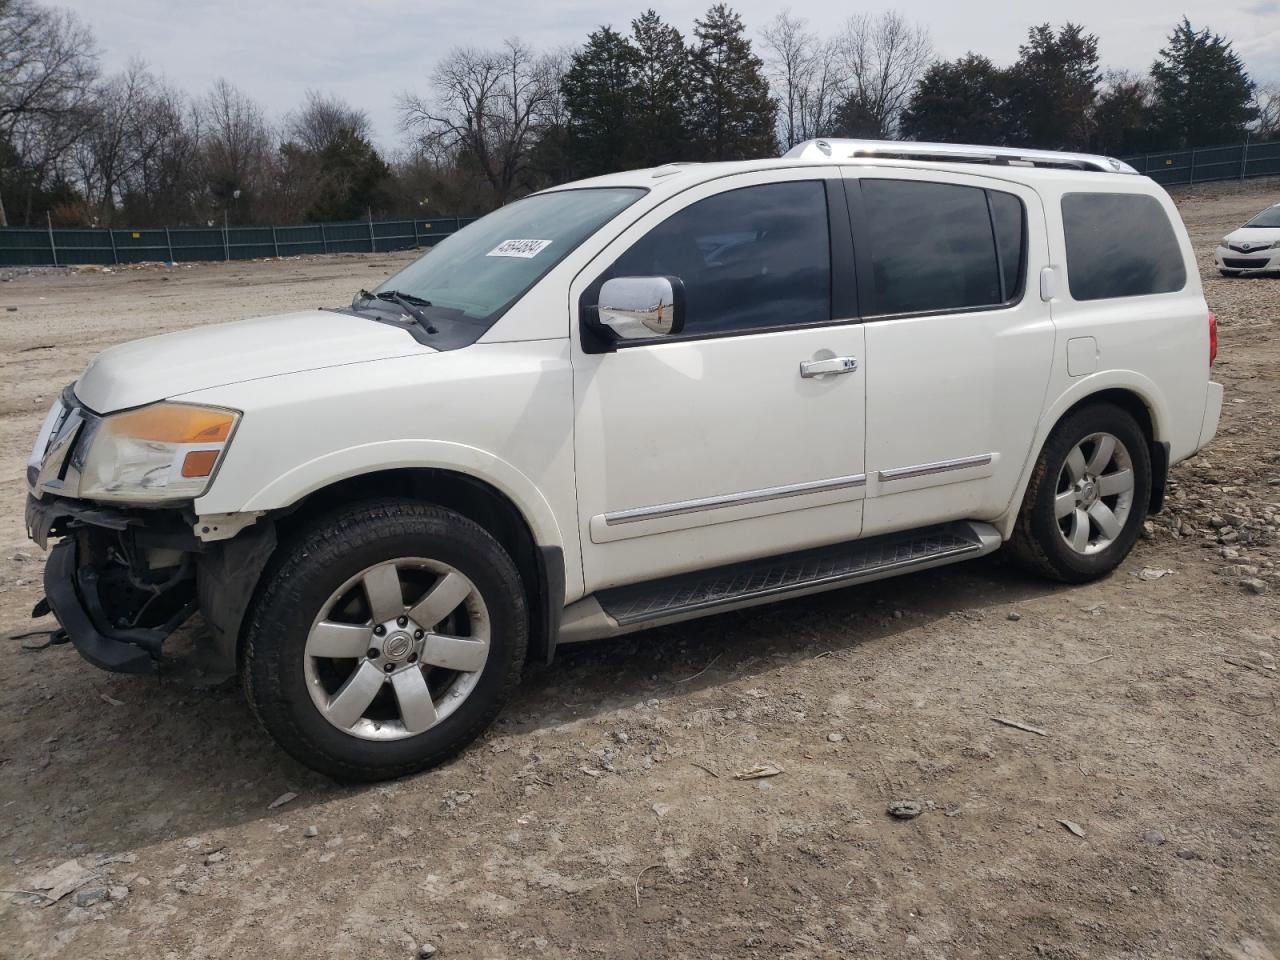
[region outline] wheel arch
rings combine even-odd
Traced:
[[[1169,444],[1163,433],[1163,425],[1167,420],[1167,413],[1157,399],[1158,393],[1153,384],[1135,374],[1136,381],[1108,384],[1104,381],[1091,384],[1081,383],[1061,397],[1048,410],[1042,420],[1031,453],[1027,459],[1014,496],[1005,513],[996,524],[1005,538],[1011,534],[1035,466],[1049,438],[1060,423],[1080,409],[1089,405],[1109,403],[1123,409],[1134,417],[1147,440],[1151,461],[1151,493],[1148,513],[1157,513],[1162,508],[1166,489],[1169,463]]]
[[[271,544],[287,542],[297,531],[324,514],[359,501],[395,498],[434,504],[456,512],[481,526],[502,545],[514,562],[524,585],[530,616],[528,659],[549,662],[553,656],[566,594],[564,553],[561,544],[542,542],[529,518],[512,497],[490,482],[463,471],[439,467],[389,467],[348,475],[311,490],[287,505],[268,511],[270,525],[274,532]],[[238,650],[243,644],[243,624],[237,624],[236,639]],[[254,595],[262,589],[260,576],[252,586]]]
[[[541,543],[531,522],[513,499],[490,482],[465,472],[437,467],[403,467],[372,471],[348,477],[312,492],[277,522],[283,539],[288,536],[291,525],[355,500],[399,497],[431,503],[454,511],[480,525],[500,543],[513,560],[523,581],[530,614],[529,660],[551,661],[565,600],[565,563],[561,545]]]

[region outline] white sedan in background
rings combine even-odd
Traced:
[[[1276,204],[1264,210],[1240,228],[1224,237],[1215,251],[1215,262],[1220,272],[1225,276],[1237,276],[1271,271],[1280,272],[1280,204]]]

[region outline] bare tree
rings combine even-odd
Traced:
[[[144,129],[140,119],[145,110],[144,102],[149,98],[155,79],[140,60],[133,60],[122,73],[112,77],[95,89],[90,121],[73,150],[74,160],[86,202],[99,221],[110,224],[123,182],[136,158],[134,151],[136,138]]]
[[[128,221],[151,224],[187,220],[193,217],[202,187],[200,180],[200,125],[198,113],[181,91],[157,80],[152,85],[136,113],[136,124],[130,164],[120,189],[122,207]]]
[[[766,67],[778,106],[780,136],[784,150],[809,139],[826,135],[833,125],[839,90],[837,63],[837,44],[821,39],[807,28],[807,20],[793,15],[789,9],[777,14],[762,33]]]
[[[313,90],[307,92],[304,105],[286,119],[285,132],[287,137],[303,149],[314,154],[320,154],[335,143],[346,137],[357,137],[366,140],[370,139],[371,123],[366,111],[352,106],[336,95],[326,95]]]
[[[1280,138],[1280,80],[1267,83],[1259,83],[1255,89],[1254,97],[1257,116],[1253,125],[1253,135],[1260,139],[1267,140]]]
[[[43,8],[28,0],[0,0],[0,138],[27,169],[28,181],[33,187],[50,175],[65,158],[82,131],[97,72],[97,52],[90,32],[69,12]],[[4,206],[0,201],[0,227],[8,224]],[[28,205],[33,190],[28,189]]]
[[[898,12],[890,11],[879,15],[856,14],[847,21],[839,41],[842,66],[846,75],[842,111],[846,119],[854,115],[874,136],[891,137],[896,133],[898,120],[920,76],[932,60],[933,48],[927,27],[909,22]]]
[[[531,147],[536,140],[544,113],[555,105],[557,94],[553,61],[536,55],[521,40],[512,38],[495,51],[456,47],[434,71],[432,98],[406,93],[399,98],[403,127],[419,136],[424,148],[435,155],[447,154],[474,164],[491,187],[497,204],[509,201],[528,173]]]
[[[254,198],[265,188],[273,139],[258,104],[224,79],[219,79],[199,107],[203,130],[202,149],[207,186],[223,215],[234,205],[238,217],[251,208]]]

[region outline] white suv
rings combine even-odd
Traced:
[[[1215,337],[1186,233],[1166,192],[1115,160],[1055,153],[831,140],[806,143],[777,160],[659,167],[568,185],[515,202],[457,233],[352,305],[196,329],[126,344],[100,354],[48,414],[29,468],[28,532],[40,545],[55,537],[38,614],[52,611],[79,652],[99,667],[135,673],[156,670],[166,635],[199,608],[207,642],[240,671],[249,701],[267,730],[300,761],[342,779],[380,779],[422,769],[461,749],[494,719],[530,659],[548,660],[557,646],[978,557],[1002,546],[1030,569],[1073,583],[1107,574],[1128,554],[1147,514],[1160,508],[1168,468],[1214,436],[1223,392],[1209,377]]]

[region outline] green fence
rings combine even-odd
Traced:
[[[476,218],[441,217],[411,220],[390,220],[266,227],[181,227],[133,229],[78,229],[0,228],[0,266],[113,265],[151,261],[176,261],[243,260],[268,257],[347,252],[379,253],[429,246],[471,222]]]
[[[1244,179],[1261,176],[1280,176],[1280,141],[1269,141],[1154,153],[1120,158],[1162,185],[1186,185],[1204,182]]]

